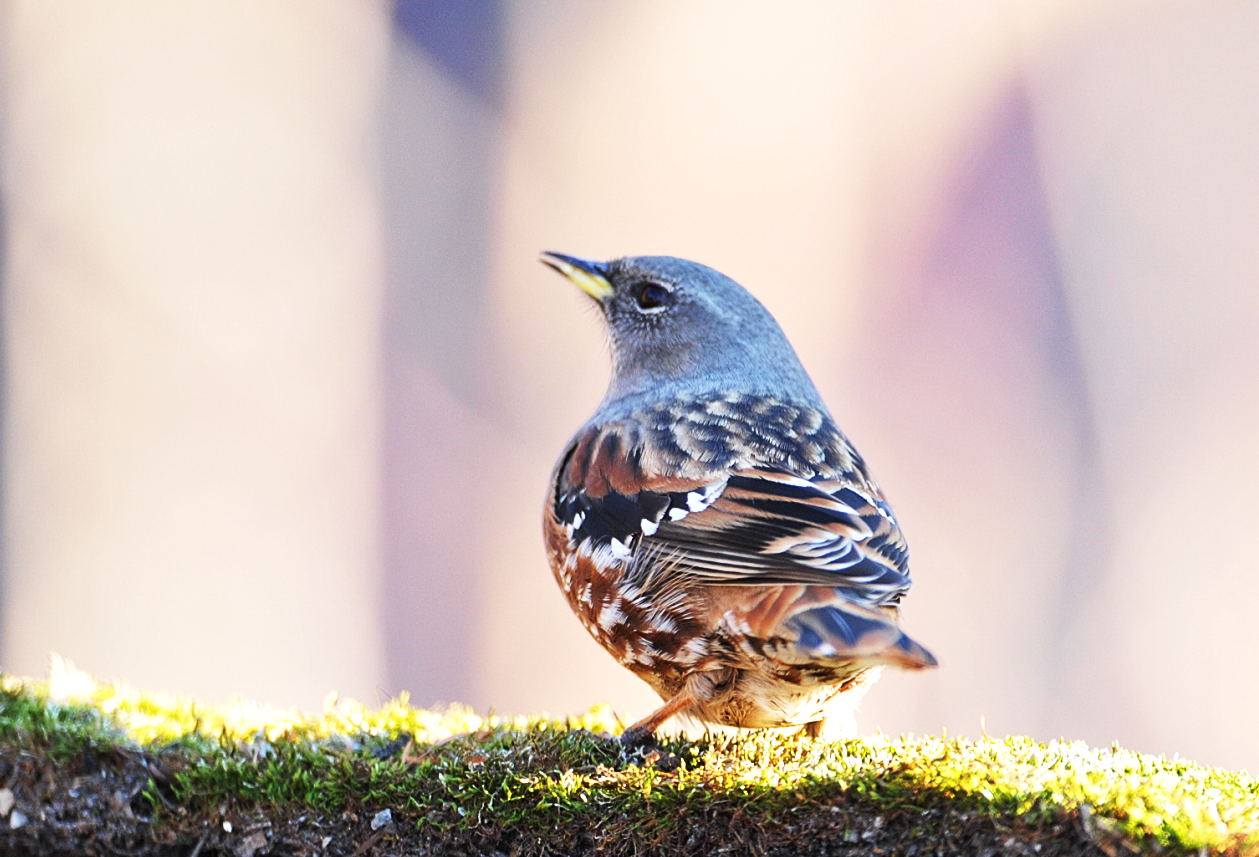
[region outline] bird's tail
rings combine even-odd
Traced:
[[[789,635],[795,635],[794,648],[807,660],[824,662],[834,660],[858,661],[872,664],[884,664],[909,669],[921,669],[937,666],[937,660],[927,649],[900,630],[893,618],[880,611],[837,599],[828,603],[807,607],[785,619],[781,627]]]
[[[924,647],[905,634],[898,626],[895,608],[866,606],[851,601],[833,587],[801,584],[789,584],[780,586],[732,589],[727,596],[725,621],[733,638],[740,641],[750,657],[768,656],[790,664],[841,662],[867,666],[890,665],[911,670],[937,666],[936,658]]]

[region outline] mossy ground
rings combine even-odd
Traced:
[[[334,699],[318,717],[245,706],[217,707],[69,676],[46,686],[0,676],[0,853],[259,854],[682,854],[741,853],[791,854],[1168,853],[1259,854],[1259,783],[1244,774],[1077,742],[1040,743],[1024,738],[876,737],[833,743],[776,734],[664,741],[660,753],[628,753],[607,735],[619,728],[605,708],[569,720],[482,717],[458,707],[441,713],[411,708],[403,698],[374,709]]]

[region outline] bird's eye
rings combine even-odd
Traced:
[[[673,299],[672,291],[658,283],[647,281],[637,285],[634,290],[634,298],[639,309],[643,311],[656,311],[664,309]]]

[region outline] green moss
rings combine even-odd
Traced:
[[[390,809],[395,819],[431,830],[468,830],[508,825],[535,830],[621,819],[626,830],[660,836],[705,814],[735,813],[777,823],[807,812],[887,814],[910,823],[935,811],[975,813],[1024,829],[1060,824],[1065,815],[1076,815],[1096,828],[1146,847],[1155,843],[1177,854],[1206,850],[1240,854],[1259,847],[1259,783],[1244,774],[1110,748],[1098,749],[1076,742],[1041,743],[1025,738],[876,737],[828,744],[769,732],[663,744],[681,763],[671,772],[627,755],[603,733],[617,730],[610,712],[602,707],[570,720],[482,717],[460,707],[441,713],[411,708],[403,698],[373,711],[350,701],[330,700],[323,714],[315,717],[242,705],[216,707],[87,681],[52,687],[0,676],[0,747],[36,748],[56,757],[124,748],[153,754],[171,773],[163,794],[150,797],[157,810],[174,805],[187,814],[228,801],[240,806],[301,807],[320,813]]]
[[[128,741],[130,737],[114,720],[93,707],[80,704],[63,704],[51,701],[45,695],[28,690],[8,676],[0,675],[0,745],[37,747],[54,760],[63,760],[93,748],[117,746]]]

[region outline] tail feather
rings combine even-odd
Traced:
[[[783,629],[795,636],[795,648],[809,661],[856,660],[875,664],[886,664],[911,669],[929,668],[937,665],[937,660],[927,649],[904,633],[890,616],[852,604],[833,602],[827,604],[812,606],[794,614],[783,622]]]

